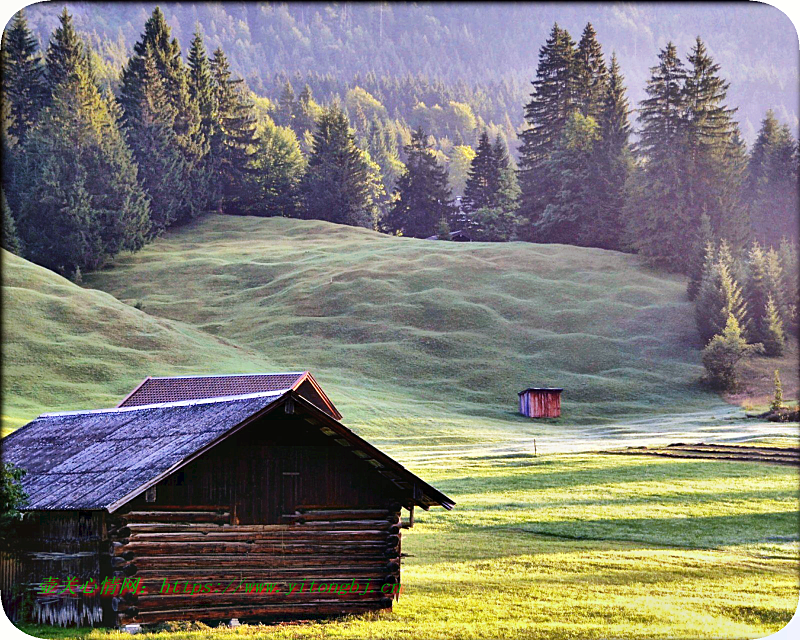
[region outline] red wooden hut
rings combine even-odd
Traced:
[[[561,413],[561,398],[562,388],[527,388],[518,393],[521,414],[527,417],[534,418],[546,418],[560,417]]]

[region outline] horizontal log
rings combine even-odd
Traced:
[[[397,550],[397,546],[386,542],[363,541],[359,543],[350,543],[346,541],[313,541],[283,542],[275,541],[225,542],[196,542],[156,543],[132,543],[114,548],[114,556],[123,556],[128,553],[134,553],[132,560],[139,557],[169,555],[190,555],[223,553],[228,554],[268,554],[273,555],[303,553],[319,554],[334,553],[370,554]]]
[[[141,557],[129,562],[115,558],[115,569],[133,565],[140,570],[177,568],[191,570],[210,566],[223,568],[228,567],[256,567],[261,568],[307,566],[339,566],[354,565],[379,566],[385,564],[399,564],[399,559],[387,561],[383,554],[342,556],[338,554],[275,555],[259,554],[255,563],[250,556],[239,554],[226,554],[187,556],[171,556]]]
[[[377,510],[373,509],[357,510],[350,510],[310,510],[288,514],[283,514],[280,518],[290,521],[301,520],[305,521],[326,520],[349,520],[372,519],[384,519],[388,520],[397,514],[388,510]]]
[[[377,565],[373,567],[357,566],[346,567],[316,568],[299,567],[293,568],[272,568],[268,570],[262,570],[257,567],[248,567],[227,569],[210,567],[205,569],[191,570],[139,570],[135,576],[149,589],[154,588],[160,590],[164,580],[168,583],[182,582],[197,583],[225,583],[226,587],[233,580],[237,585],[246,577],[249,582],[269,581],[274,582],[288,581],[295,582],[305,580],[327,580],[380,579],[393,574],[385,565]]]
[[[127,524],[141,522],[174,522],[178,523],[183,522],[187,523],[191,522],[204,523],[221,523],[230,522],[230,512],[190,511],[177,512],[167,511],[138,511],[125,514],[121,514],[121,519]]]
[[[250,594],[242,592],[225,594],[167,595],[152,595],[140,596],[135,604],[139,611],[192,607],[217,606],[246,606],[254,604],[295,604],[310,603],[322,601],[333,602],[373,601],[385,599],[388,595],[380,591],[381,585],[369,585],[363,584],[361,593],[331,593],[315,591],[310,591],[290,593],[254,593]],[[373,588],[372,592],[362,593],[365,588]]]
[[[140,611],[134,615],[120,615],[119,620],[121,625],[130,624],[152,624],[169,621],[190,620],[225,620],[233,618],[249,619],[289,617],[296,618],[311,618],[322,615],[352,615],[380,609],[389,609],[392,605],[391,597],[374,602],[330,603],[326,602],[268,605],[256,603],[248,607],[233,606],[229,607],[203,607],[157,611]]]
[[[130,532],[116,537],[125,537],[142,533],[175,532],[185,532],[204,533],[233,531],[252,532],[284,531],[289,530],[316,530],[320,529],[337,530],[385,530],[399,524],[399,520],[383,520],[368,519],[364,520],[313,521],[302,523],[293,523],[262,525],[255,524],[243,525],[231,525],[227,523],[218,524],[204,523],[185,523],[151,522],[131,523],[124,528]]]
[[[385,540],[389,534],[388,530],[366,530],[348,531],[310,530],[299,528],[290,530],[255,532],[246,532],[233,530],[203,533],[185,532],[138,533],[130,537],[128,541],[131,545],[140,543],[155,542],[165,542],[170,543],[174,541],[183,542],[245,541],[268,540],[307,540],[311,541],[320,540],[372,540],[376,541]],[[123,539],[119,543],[126,544]]]

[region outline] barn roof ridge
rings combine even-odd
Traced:
[[[201,374],[187,375],[165,376],[148,376],[147,379],[159,380],[170,379],[183,379],[206,378],[238,377],[249,376],[265,376],[288,375],[295,375],[299,376],[308,373],[308,370],[301,370],[297,371],[281,371],[269,372],[247,373],[219,374]]]
[[[35,420],[45,417],[50,417],[93,414],[114,413],[175,406],[190,406],[218,402],[225,402],[235,400],[240,400],[270,396],[278,397],[288,392],[291,389],[282,389],[282,390],[258,392],[214,397],[156,403],[145,405],[135,405],[124,407],[116,407],[88,410],[80,410],[57,412],[47,412],[39,415]]]

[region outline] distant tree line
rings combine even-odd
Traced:
[[[276,74],[268,97],[255,95],[233,72],[222,48],[208,54],[199,30],[193,37],[185,60],[159,8],[148,18],[118,81],[104,88],[97,73],[103,62],[77,33],[66,9],[42,54],[21,11],[3,35],[3,246],[68,276],[100,267],[121,251],[134,251],[173,225],[184,224],[207,212],[320,219],[414,237],[446,237],[449,230],[466,230],[475,240],[556,242],[635,252],[654,264],[687,275],[689,298],[698,300],[698,325],[705,346],[724,334],[732,316],[743,339],[777,355],[786,334],[797,330],[796,256],[798,192],[798,147],[788,127],[767,112],[755,143],[748,154],[726,98],[728,85],[699,37],[683,63],[671,42],[660,52],[638,111],[638,129],[634,130],[623,76],[614,55],[607,61],[592,25],[587,24],[578,42],[556,24],[541,49],[533,90],[525,109],[517,167],[509,151],[510,125],[483,121],[461,97],[470,93],[465,85],[455,89],[420,77],[384,78],[368,73],[343,86],[333,76]]]

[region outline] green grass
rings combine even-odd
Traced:
[[[119,257],[114,267],[86,277],[86,286],[107,291],[130,306],[140,302],[146,314],[192,327],[257,353],[265,368],[312,370],[343,412],[348,423],[369,437],[416,439],[425,446],[434,435],[453,443],[480,443],[516,434],[535,436],[552,432],[544,423],[532,424],[516,415],[517,390],[531,384],[565,386],[563,424],[591,426],[647,415],[681,414],[725,408],[718,398],[697,387],[701,370],[690,303],[686,302],[684,279],[648,270],[633,256],[608,251],[553,245],[432,242],[388,236],[322,222],[214,215],[165,235],[136,255]],[[229,358],[198,357],[197,373],[228,370]],[[108,397],[123,392],[125,384],[110,386],[100,370],[90,379],[93,386],[104,386]],[[155,361],[138,369],[139,374],[171,374],[175,369]],[[58,398],[50,397],[48,406],[59,408]],[[8,403],[15,412],[15,392]]]
[[[458,461],[420,466],[414,469],[459,502],[452,513],[435,510],[419,513],[415,527],[403,534],[405,590],[391,614],[290,625],[246,626],[236,630],[204,629],[151,633],[139,637],[172,640],[215,638],[547,638],[757,638],[775,631],[787,624],[798,603],[798,470],[762,464],[582,454]],[[40,637],[107,639],[121,636],[115,632],[24,627],[27,632]]]
[[[2,250],[3,296],[3,330],[2,351],[4,368],[2,380],[4,433],[23,424],[43,411],[50,411],[113,406],[148,374],[158,372],[169,374],[190,373],[211,367],[220,372],[255,371],[274,368],[266,357],[204,333],[182,323],[152,316],[120,302],[108,294],[96,290],[84,289],[49,271]]]

